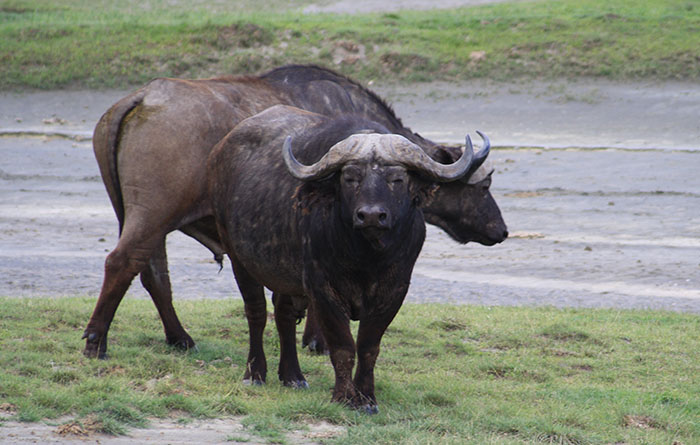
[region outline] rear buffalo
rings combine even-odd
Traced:
[[[481,159],[475,160],[469,139],[465,152],[455,163],[447,165],[432,160],[419,146],[375,123],[351,115],[334,119],[286,106],[276,106],[242,122],[215,147],[208,161],[210,194],[219,236],[230,259],[244,302],[250,330],[250,348],[245,379],[259,383],[266,381],[266,367],[261,335],[267,318],[263,285],[274,292],[275,317],[282,345],[279,376],[287,386],[307,386],[299,367],[292,338],[297,317],[310,299],[328,344],[336,378],[332,400],[371,413],[378,412],[374,390],[374,367],[379,351],[381,337],[399,309],[407,292],[413,267],[424,241],[425,229],[421,206],[435,182],[446,182],[460,179]],[[356,343],[349,327],[349,320],[360,320]],[[358,366],[352,379],[356,357]]]
[[[104,279],[98,300],[83,336],[86,340],[84,354],[90,357],[106,357],[108,329],[124,294],[137,274],[152,298],[160,315],[167,343],[186,349],[194,346],[194,341],[183,328],[175,312],[168,270],[165,239],[170,232],[178,230],[192,237],[211,250],[218,261],[223,260],[223,247],[217,233],[208,199],[206,161],[213,147],[240,121],[275,105],[286,104],[329,116],[358,114],[415,143],[434,159],[445,164],[451,164],[462,155],[459,149],[439,146],[406,128],[386,103],[374,93],[351,80],[327,69],[311,66],[285,66],[259,76],[243,76],[196,80],[157,79],[113,105],[102,117],[95,128],[93,144],[101,175],[118,219],[120,236],[117,245],[105,260]],[[490,170],[483,165],[471,178],[478,177],[480,181],[460,180],[439,186],[432,201],[424,207],[426,220],[442,228],[458,242],[476,241],[488,245],[503,241],[508,234],[500,212],[489,191]]]

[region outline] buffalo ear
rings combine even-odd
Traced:
[[[323,181],[311,181],[305,182],[297,188],[294,195],[295,203],[295,208],[299,209],[304,213],[308,213],[313,206],[324,206],[333,204],[336,193],[334,181],[325,180]]]
[[[439,184],[424,179],[417,175],[413,175],[410,182],[409,191],[413,204],[417,207],[423,207],[431,202],[435,194],[439,187]]]
[[[452,146],[447,146],[439,145],[431,155],[434,160],[443,164],[451,164],[455,162],[462,156],[462,152],[460,148]]]

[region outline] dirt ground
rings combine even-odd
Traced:
[[[700,90],[689,84],[616,84],[589,81],[567,84],[478,85],[425,84],[411,87],[377,86],[379,92],[390,99],[404,122],[431,140],[459,142],[467,131],[482,130],[490,136],[495,147],[491,158],[497,168],[492,187],[512,236],[499,246],[459,245],[433,226],[416,267],[408,301],[474,304],[545,304],[564,306],[656,308],[700,312],[697,251],[700,246],[700,179],[696,173],[700,156]],[[0,154],[0,277],[0,294],[18,296],[96,295],[100,289],[104,256],[116,243],[116,220],[99,177],[88,137],[101,113],[127,92],[63,91],[0,95]],[[238,298],[228,266],[220,274],[208,251],[184,235],[173,233],[167,242],[175,298]],[[133,297],[148,298],[137,282],[128,293]]]
[[[0,444],[41,444],[84,445],[90,444],[117,445],[145,444],[152,445],[176,445],[215,444],[222,443],[234,445],[241,444],[253,445],[270,443],[249,433],[241,423],[241,418],[227,418],[223,419],[195,420],[184,424],[174,421],[153,419],[148,428],[136,428],[129,430],[128,435],[118,437],[90,432],[67,419],[46,423],[29,424],[17,422],[3,422],[0,427]],[[295,431],[288,434],[287,439],[289,443],[304,445],[317,444],[323,439],[335,437],[344,433],[344,428],[324,422],[306,425],[308,429]]]

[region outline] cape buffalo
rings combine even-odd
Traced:
[[[118,305],[134,277],[139,274],[143,285],[152,297],[160,315],[168,343],[186,349],[194,346],[194,342],[181,325],[173,307],[165,244],[167,234],[177,229],[197,240],[211,250],[218,261],[223,259],[223,250],[214,224],[206,188],[206,160],[212,148],[240,121],[276,104],[288,104],[327,115],[354,113],[379,123],[393,133],[402,135],[423,148],[432,158],[444,163],[454,162],[461,153],[459,149],[438,146],[405,128],[388,105],[375,94],[351,80],[329,70],[312,66],[286,66],[256,77],[246,76],[196,80],[156,79],[113,105],[102,117],[95,128],[93,144],[101,175],[118,219],[120,235],[117,245],[105,261],[104,280],[97,303],[83,335],[86,339],[85,354],[90,357],[106,357],[108,331]],[[476,241],[487,245],[501,242],[508,234],[496,204],[488,190],[490,175],[481,173],[483,180],[475,184],[459,181],[439,186],[430,205],[424,208],[427,221],[439,226],[459,242]]]
[[[453,181],[467,174],[472,166],[484,161],[484,157],[475,160],[470,140],[460,159],[451,164],[441,164],[430,158],[421,147],[377,124],[355,116],[328,117],[280,104],[241,122],[213,150],[208,161],[210,195],[219,236],[232,265],[251,325],[251,339],[246,378],[264,380],[264,354],[262,348],[262,329],[266,315],[263,285],[275,293],[275,315],[282,342],[307,296],[312,300],[329,350],[336,377],[332,400],[372,413],[378,412],[374,390],[374,368],[382,335],[398,311],[407,292],[413,267],[424,241],[425,229],[421,206],[430,191],[431,183]],[[360,320],[356,343],[352,338],[349,320]],[[303,387],[306,383],[297,366],[298,374],[294,383]],[[352,375],[356,356],[359,363],[353,380]],[[289,345],[283,345],[283,355]]]

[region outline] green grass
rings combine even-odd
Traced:
[[[362,80],[383,79],[403,81],[452,80],[487,78],[502,80],[525,77],[551,78],[593,76],[615,79],[700,79],[700,4],[691,0],[548,0],[483,6],[453,10],[390,13],[355,16],[302,14],[299,8],[307,3],[276,0],[209,3],[201,0],[193,2],[139,1],[6,0],[0,4],[0,89],[84,87],[121,87],[139,85],[156,76],[196,77],[261,71],[285,63],[317,63],[335,67]]]
[[[80,336],[94,304],[92,299],[0,299],[0,418],[34,421],[69,416],[100,431],[120,434],[135,426],[148,425],[148,418],[207,418],[241,415],[249,433],[272,443],[285,442],[288,432],[322,420],[347,427],[347,433],[327,441],[340,444],[373,443],[441,444],[446,443],[511,444],[534,443],[593,444],[692,444],[700,441],[700,317],[694,315],[661,312],[538,308],[501,308],[429,305],[406,305],[385,335],[376,372],[377,395],[381,412],[376,416],[365,416],[329,402],[334,373],[327,358],[300,353],[301,365],[312,388],[303,392],[282,387],[276,378],[278,346],[273,322],[269,323],[265,338],[270,373],[266,387],[248,387],[241,384],[247,351],[247,330],[240,301],[179,301],[176,306],[184,324],[199,345],[199,351],[179,352],[167,346],[157,314],[150,301],[125,299],[110,330],[109,360],[103,361],[83,358]]]

